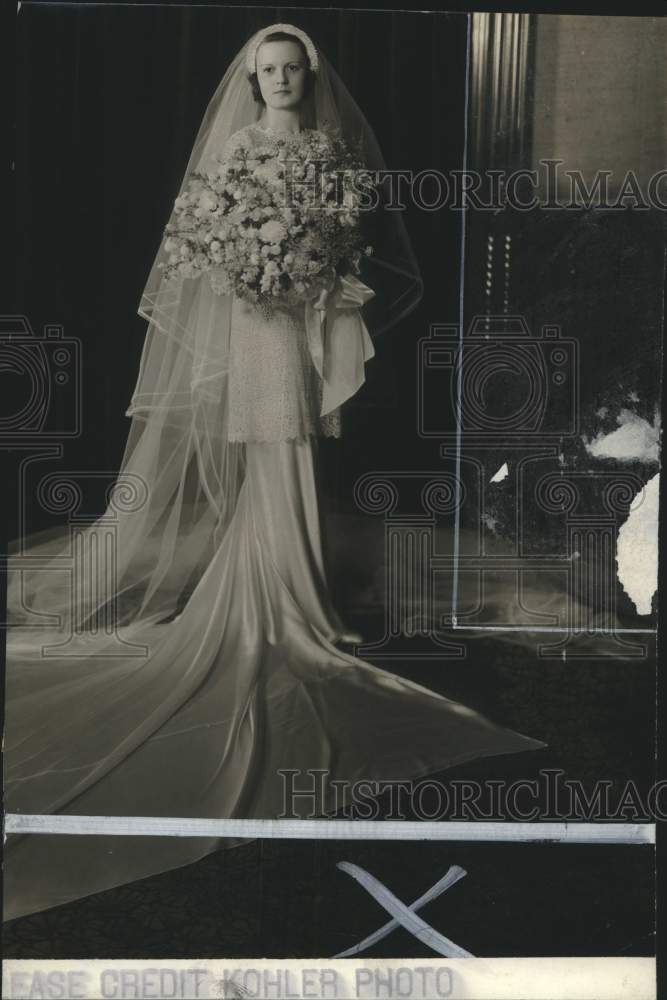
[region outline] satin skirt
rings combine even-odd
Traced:
[[[328,777],[318,815],[326,815],[350,801],[344,793],[335,799],[327,781],[398,780],[422,777],[475,758],[540,748],[544,743],[497,726],[469,708],[355,658],[333,645],[343,627],[330,601],[324,568],[312,440],[246,444],[246,474],[231,522],[205,572],[181,614],[170,622],[126,630],[129,640],[146,642],[148,657],[139,664],[99,665],[95,674],[74,664],[61,685],[37,663],[15,682],[20,696],[14,697],[10,671],[5,715],[25,745],[37,747],[14,786],[10,785],[5,807],[8,812],[117,816],[275,818],[285,814],[285,772],[298,771],[297,786],[308,785],[307,771],[325,769]],[[191,863],[216,850],[242,842],[228,838],[29,834],[8,836],[5,855],[4,918],[8,920]],[[305,797],[288,803],[288,814],[312,818],[312,802]],[[77,746],[77,761],[87,758],[86,766],[68,767],[68,748]],[[59,742],[53,727],[68,729]]]

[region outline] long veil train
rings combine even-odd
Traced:
[[[276,817],[283,812],[281,771],[319,769],[342,781],[415,778],[473,758],[537,748],[540,742],[496,726],[470,709],[358,660],[335,645],[342,626],[328,598],[320,541],[312,438],[271,441],[236,441],[229,431],[230,346],[235,330],[234,300],[215,294],[204,280],[164,281],[159,265],[166,258],[162,243],[139,308],[149,325],[137,385],[128,413],[132,421],[118,480],[105,514],[78,537],[66,531],[47,541],[21,540],[10,564],[9,607],[15,623],[8,637],[5,748],[6,811],[16,813],[56,813],[109,816]],[[5,919],[15,918],[188,863],[235,841],[192,837],[9,835],[5,853]],[[329,408],[341,404],[359,385],[372,348],[360,310],[366,286],[351,279],[346,293],[326,309],[326,337],[307,304],[302,323],[314,361],[318,357]],[[379,213],[376,240],[379,250],[364,275],[376,295],[364,314],[374,333],[391,326],[416,304],[422,291],[419,271],[398,213]],[[198,169],[259,114],[247,87],[245,46],[232,62],[206,112],[187,170]],[[372,129],[323,55],[318,53],[319,67],[308,111],[310,127],[332,126],[362,144],[369,169],[384,168]],[[327,792],[322,815],[346,802]]]

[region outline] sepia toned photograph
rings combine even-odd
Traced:
[[[666,21],[651,16],[166,4],[20,2],[15,15],[14,280],[0,319],[3,395],[2,440],[12,486],[7,512],[4,714],[3,988],[6,996],[175,997],[502,997],[567,998],[655,997],[655,842],[667,795],[656,766],[659,488],[667,188]],[[534,960],[508,980],[482,961]],[[238,972],[207,970],[206,959],[239,962]],[[558,978],[541,961],[572,962]]]

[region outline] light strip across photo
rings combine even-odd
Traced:
[[[655,845],[655,824],[560,822],[523,823],[517,822],[436,822],[333,820],[216,819],[167,817],[47,815],[7,814],[5,820],[5,834],[47,834],[196,837],[237,837],[253,839],[393,840],[402,841],[430,840],[480,842],[640,845]]]

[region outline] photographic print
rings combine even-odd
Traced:
[[[16,9],[15,286],[2,317],[3,447],[15,488],[7,519],[4,715],[3,991],[10,997],[600,997],[655,997],[655,838],[667,801],[656,767],[658,528],[665,245],[665,22],[659,17],[167,4],[25,3]]]

